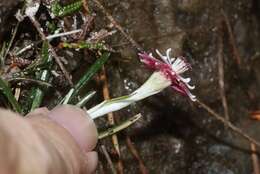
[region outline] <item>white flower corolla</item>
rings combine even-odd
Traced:
[[[163,61],[161,61],[153,57],[152,54],[142,53],[139,54],[140,60],[147,65],[150,69],[154,70],[154,72],[143,85],[129,95],[124,96],[109,100],[104,101],[96,106],[92,108],[87,111],[90,116],[94,119],[104,115],[108,113],[116,111],[121,109],[133,103],[153,95],[158,93],[170,86],[175,90],[183,95],[188,96],[192,101],[196,101],[196,96],[192,95],[189,89],[194,89],[195,87],[188,84],[192,80],[189,78],[184,78],[180,75],[190,69],[190,65],[187,63],[183,57],[171,58],[170,55],[171,49],[168,49],[165,56],[161,54],[157,49],[156,51],[157,53]]]
[[[144,84],[139,88],[129,95],[109,100],[104,101],[98,105],[92,108],[87,111],[90,116],[94,119],[111,112],[119,110],[133,103],[143,99],[160,92],[167,87],[171,86],[171,82],[167,79],[165,77],[161,72],[154,72]]]

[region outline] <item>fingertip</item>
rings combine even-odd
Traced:
[[[98,156],[97,152],[93,151],[91,152],[89,152],[87,153],[85,159],[86,157],[86,166],[87,170],[86,173],[89,174],[90,174],[94,173],[97,167],[98,163]]]
[[[89,117],[85,111],[81,110],[81,109],[71,105],[61,105],[63,106],[58,106],[53,109],[48,115],[49,117],[60,125],[64,127],[73,137],[75,140],[84,151],[88,152],[92,150],[96,146],[97,142],[97,137],[98,135],[96,127],[93,120]]]

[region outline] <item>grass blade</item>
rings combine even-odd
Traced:
[[[96,93],[96,91],[92,91],[87,94],[86,95],[86,96],[77,103],[76,106],[81,107],[83,107]]]
[[[110,55],[110,53],[106,52],[104,53],[103,53],[101,57],[96,61],[84,75],[75,86],[75,90],[74,94],[77,94],[80,89],[85,85],[86,85],[89,80],[99,71],[106,62],[108,59]]]
[[[70,90],[63,99],[60,104],[68,104],[68,103],[71,98],[71,97],[73,94],[75,90],[76,89],[72,88]]]
[[[11,104],[14,110],[15,111],[19,113],[22,113],[22,110],[19,104],[15,98],[13,94],[11,89],[4,80],[0,77],[0,91],[2,91],[2,92]]]
[[[101,57],[98,59],[96,61],[86,72],[83,76],[78,82],[75,86],[74,89],[73,95],[71,95],[68,101],[68,102],[76,96],[77,96],[79,92],[89,81],[102,67],[106,62],[110,56],[110,53],[108,52],[104,52],[106,53],[103,53]]]
[[[44,95],[44,91],[42,89],[38,88],[34,88],[33,90],[32,88],[32,93],[31,95],[33,99],[32,103],[31,108],[30,110],[32,111],[40,106],[42,102]],[[42,47],[42,51],[41,56],[43,57],[41,57],[44,62],[48,63],[52,62],[52,58],[49,53],[49,48],[47,42],[44,42]],[[40,73],[38,77],[40,81],[47,82],[49,80],[50,74],[49,70],[47,68]]]
[[[0,54],[0,64],[1,68],[0,68],[1,70],[4,66],[5,62],[5,58],[4,58],[6,50],[6,42],[3,42]]]

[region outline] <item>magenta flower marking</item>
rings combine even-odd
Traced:
[[[153,70],[154,71],[158,71],[162,73],[171,83],[171,87],[175,90],[181,94],[189,97],[192,101],[196,101],[196,96],[192,95],[189,89],[193,89],[196,87],[194,86],[189,85],[189,83],[191,79],[189,78],[184,78],[179,74],[181,74],[192,68],[191,67],[190,64],[186,61],[184,57],[180,57],[172,58],[170,56],[171,49],[169,47],[166,52],[166,56],[163,56],[157,49],[156,52],[162,60],[162,61],[153,57],[152,54],[147,54],[146,52],[140,53],[138,54],[140,58],[141,62],[142,62],[147,65],[147,67]]]

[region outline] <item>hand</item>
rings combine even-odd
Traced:
[[[97,152],[92,151],[97,143],[97,131],[93,120],[82,110],[70,105],[66,105],[62,106],[59,106],[50,111],[45,108],[38,109],[24,117],[18,116],[17,114],[4,110],[0,110],[0,173],[17,174],[37,173],[38,174],[78,174],[93,173],[97,165]]]

